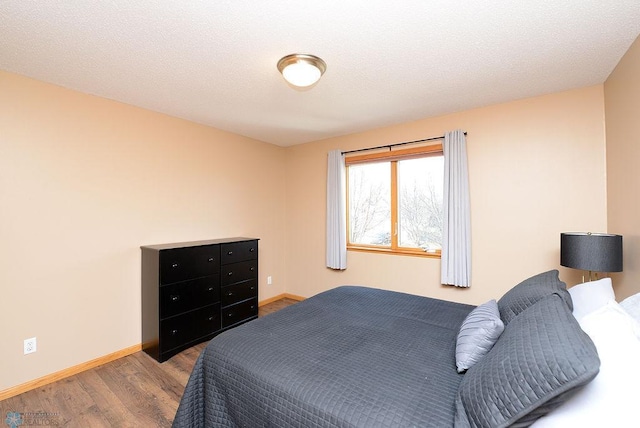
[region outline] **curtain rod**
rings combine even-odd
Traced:
[[[424,142],[445,139],[444,134],[443,136],[431,137],[423,139],[411,141],[397,143],[368,148],[354,150],[348,151],[343,151],[342,154],[346,154],[379,149],[387,148],[391,151],[392,147],[410,144],[414,144]],[[467,132],[464,132],[465,137],[467,134]]]

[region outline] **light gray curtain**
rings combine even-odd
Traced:
[[[444,160],[443,226],[443,236],[441,260],[441,283],[461,287],[469,287],[471,275],[471,242],[470,219],[469,184],[466,148],[466,139],[463,131],[458,130],[445,133],[443,146]]]
[[[347,268],[346,232],[346,198],[345,165],[344,156],[340,150],[329,151],[328,157],[327,180],[327,209],[326,240],[326,264],[330,269],[343,270]]]

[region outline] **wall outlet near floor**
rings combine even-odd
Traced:
[[[272,283],[272,276],[267,276],[267,285],[271,285]]]
[[[37,348],[36,336],[32,338],[26,339],[24,341],[24,355],[36,352]]]

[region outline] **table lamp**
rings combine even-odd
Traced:
[[[583,270],[589,272],[589,281],[592,281],[592,272],[596,272],[595,279],[597,280],[597,272],[620,272],[623,270],[622,249],[622,235],[599,233],[586,233],[572,232],[570,233],[561,233],[560,258],[560,264],[566,267]],[[585,277],[583,273],[583,283]]]

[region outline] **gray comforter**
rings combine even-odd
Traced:
[[[174,427],[444,427],[453,425],[455,396],[463,376],[455,371],[455,338],[460,325],[473,306],[370,288],[346,286],[334,289],[221,334],[210,342],[197,361],[174,420]]]

